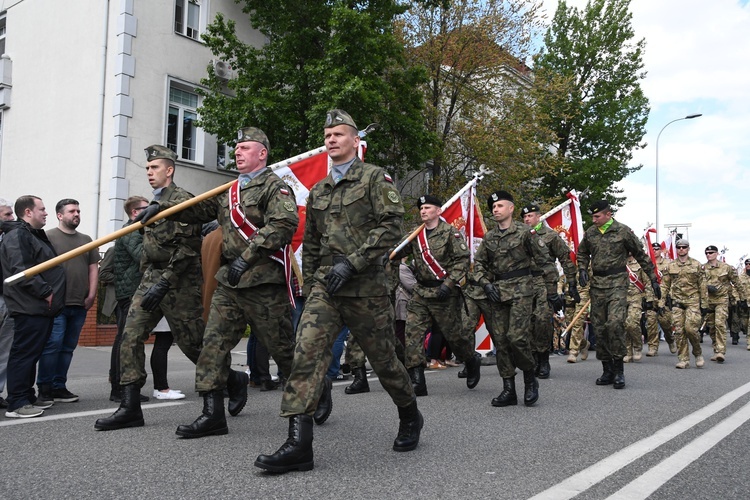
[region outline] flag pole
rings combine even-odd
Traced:
[[[12,285],[23,279],[34,276],[71,259],[88,252],[127,234],[142,229],[145,225],[141,223],[134,223],[79,247],[41,263],[9,277],[4,280],[5,284]],[[170,216],[205,200],[218,195],[229,189],[237,179],[231,181],[185,201],[158,213],[147,222],[149,224]],[[323,146],[268,166],[272,171],[295,164],[309,158],[325,152],[327,148]],[[357,132],[361,139],[378,128],[380,124],[374,123],[369,125],[364,130]]]

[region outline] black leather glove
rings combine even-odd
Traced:
[[[140,222],[145,226],[149,220],[159,213],[160,209],[158,202],[153,201],[144,209],[139,212],[134,219],[134,222]]]
[[[584,287],[588,284],[589,280],[589,275],[587,270],[586,269],[583,269],[579,270],[579,286]]]
[[[490,283],[483,286],[486,295],[490,301],[498,303],[501,301],[499,293],[497,289],[494,284]]]
[[[745,312],[747,312],[748,308],[748,305],[747,300],[739,300],[738,303],[740,311]]]
[[[162,277],[158,282],[150,287],[143,296],[141,302],[141,307],[148,312],[151,312],[155,310],[168,292],[170,287],[169,281]]]
[[[673,306],[672,304],[672,300],[671,296],[667,296],[665,300],[665,306],[669,309],[671,310]]]
[[[547,293],[547,299],[553,309],[553,311],[557,311],[564,310],[564,300],[563,296],[557,293]]]
[[[334,295],[344,284],[347,281],[355,274],[356,270],[351,263],[346,258],[334,264],[332,268],[326,276],[327,283],[326,292],[330,295]]]
[[[575,303],[580,303],[581,300],[580,295],[577,289],[577,286],[573,283],[571,283],[568,288],[568,292],[569,296],[573,299]]]
[[[655,310],[654,306],[653,305],[653,301],[646,301],[645,304],[645,310]]]
[[[236,286],[240,281],[242,274],[248,270],[251,264],[239,255],[232,263],[228,271],[227,279],[229,286]]]
[[[440,300],[445,300],[450,297],[451,293],[451,288],[444,283],[442,284],[441,284],[437,293],[437,298]]]
[[[651,283],[654,293],[654,294],[657,299],[661,299],[662,296],[661,289],[660,285],[657,280],[653,280]]]
[[[645,298],[646,297],[642,298],[641,305],[642,311],[646,311],[647,309],[647,302]]]
[[[709,312],[708,308],[700,307],[700,312],[701,316],[706,316]]]
[[[711,294],[715,294],[718,292],[718,288],[716,286],[712,285],[708,285],[707,288],[708,293]]]
[[[657,313],[660,315],[662,315],[666,314],[666,310],[665,307],[660,307],[657,309]]]

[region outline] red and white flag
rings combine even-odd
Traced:
[[[661,242],[661,247],[666,253],[666,257],[673,261],[677,256],[676,251],[676,234],[672,231],[665,240]]]
[[[575,190],[571,190],[566,196],[572,202],[560,210],[548,216],[545,221],[548,227],[558,233],[568,246],[571,252],[570,256],[572,261],[576,264],[576,254],[584,233],[582,223],[582,219],[578,194]]]
[[[662,279],[662,275],[658,268],[655,252],[653,248],[651,238],[651,233],[656,234],[656,228],[651,227],[646,230],[644,237],[646,241],[647,252],[653,264],[655,273],[657,277],[657,282],[661,283]]]

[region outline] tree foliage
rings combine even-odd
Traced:
[[[396,0],[344,1],[277,0],[271,4],[260,0],[235,0],[241,4],[251,26],[265,35],[267,43],[259,49],[248,44],[239,37],[236,23],[218,15],[202,38],[214,54],[231,65],[237,75],[225,84],[212,74],[201,82],[209,89],[201,92],[204,98],[200,111],[200,126],[224,141],[231,141],[240,126],[258,126],[268,134],[272,149],[272,162],[321,146],[326,110],[340,107],[349,112],[362,130],[368,123],[378,122],[382,129],[368,137],[368,158],[397,172],[420,164],[430,155],[433,141],[422,120],[423,106],[418,88],[426,79],[424,68],[407,65],[402,44],[393,31],[393,20],[407,8]]]
[[[644,77],[642,57],[645,46],[645,40],[635,41],[629,9],[630,0],[590,0],[582,12],[561,0],[550,27],[544,38],[545,46],[535,59],[535,91],[542,117],[548,117],[548,126],[556,132],[555,151],[561,160],[559,168],[544,175],[541,182],[542,194],[548,198],[558,198],[569,189],[589,190],[589,199],[608,198],[611,203],[618,204],[624,200],[614,184],[642,166],[628,167],[635,149],[641,148],[649,109],[648,100],[643,93],[639,83]]]

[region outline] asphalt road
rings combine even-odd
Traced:
[[[346,396],[342,390],[349,382],[334,383],[334,410],[328,422],[314,429],[315,469],[309,472],[271,475],[252,466],[257,454],[274,452],[286,438],[287,421],[278,417],[281,392],[251,390],[247,407],[238,417],[229,417],[229,435],[195,440],[176,439],[176,425],[192,422],[202,410],[202,401],[193,390],[193,367],[175,346],[170,352],[170,385],[187,393],[185,401],[144,403],[145,427],[96,433],[93,421],[117,408],[108,399],[109,348],[79,348],[75,354],[68,387],[82,398],[77,404],[57,403],[40,418],[21,420],[0,418],[0,495],[4,498],[290,498],[473,498],[512,499],[537,498],[710,499],[749,498],[750,480],[746,466],[750,452],[750,353],[744,345],[730,346],[725,364],[709,363],[702,369],[675,370],[676,359],[662,342],[661,356],[626,366],[626,388],[598,387],[593,383],[602,368],[594,358],[571,366],[562,356],[552,356],[552,377],[541,382],[539,403],[533,407],[493,408],[489,401],[501,391],[502,382],[493,366],[483,366],[481,383],[471,392],[457,376],[458,367],[427,374],[429,396],[418,399],[426,421],[419,447],[412,453],[394,453],[391,448],[398,426],[396,409],[375,379],[370,379],[372,393]],[[244,351],[235,351],[236,370],[244,363]],[[150,378],[143,393],[152,393]]]

